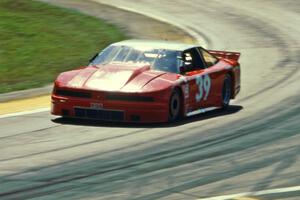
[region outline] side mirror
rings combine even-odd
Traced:
[[[181,74],[183,74],[187,72],[192,70],[192,64],[188,62],[185,62],[184,65],[179,67],[180,73]]]
[[[180,66],[180,68],[179,66],[180,74],[184,74],[186,71],[185,66]]]
[[[94,60],[99,54],[100,53],[96,53],[90,60],[89,58],[89,63],[92,63]]]

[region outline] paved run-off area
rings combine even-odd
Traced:
[[[109,3],[155,15],[170,21],[175,21],[203,34],[208,40],[209,48],[242,51],[242,91],[232,107],[226,112],[217,111],[194,117],[175,124],[134,125],[103,123],[55,118],[46,112],[1,119],[0,124],[0,156],[0,197],[23,199],[33,197],[47,199],[199,199],[228,195],[244,193],[254,199],[299,199],[299,191],[284,190],[284,188],[293,188],[300,185],[300,162],[299,157],[300,129],[299,80],[300,76],[299,65],[299,1],[268,0],[264,1],[255,0],[242,3],[238,0],[222,1],[152,1],[148,0],[134,1],[111,0]],[[254,197],[250,196],[256,191],[263,191]],[[270,192],[278,188],[281,193]]]

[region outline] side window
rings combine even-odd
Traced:
[[[203,49],[202,48],[198,48],[199,52],[201,52],[202,56],[204,60],[204,63],[205,61],[207,67],[210,67],[214,65],[218,62],[218,59]]]
[[[183,56],[185,61],[185,65],[191,65],[191,66],[188,71],[198,70],[199,69],[204,69],[205,67],[205,66],[200,55],[199,54],[197,49],[195,48],[191,48],[193,49],[189,49],[183,52]]]

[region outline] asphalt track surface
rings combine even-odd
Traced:
[[[185,2],[180,0],[166,1],[143,0],[139,1],[130,0],[124,1],[113,0],[108,3],[124,6],[182,24],[201,34],[207,40],[209,49],[237,50],[243,54],[240,60],[242,67],[242,91],[228,111],[216,111],[189,118],[177,124],[162,124],[144,125],[104,123],[74,120],[64,120],[52,116],[46,112],[0,119],[0,199],[24,199],[28,198],[47,199],[196,199],[248,192],[282,189],[277,192],[263,192],[259,194],[244,194],[255,199],[300,199],[300,188],[289,191],[281,188],[294,187],[300,186],[300,162],[299,158],[300,148],[300,70],[300,40],[300,1],[258,0],[244,1],[236,0],[224,1],[220,0],[208,1],[194,0]]]

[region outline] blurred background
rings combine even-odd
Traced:
[[[0,199],[143,199],[219,199],[300,200],[300,89],[299,85],[300,75],[300,1],[294,0],[225,0],[188,0],[109,0],[0,0]],[[138,38],[176,40],[191,43],[197,43],[209,49],[233,51],[241,52],[241,92],[227,111],[217,111],[195,116],[174,124],[156,124],[144,125],[111,123],[77,120],[66,120],[49,115],[51,85],[56,76],[61,72],[85,65],[92,56],[110,43],[129,38]],[[26,95],[19,90],[44,87],[48,87],[42,93]],[[17,91],[12,95],[8,95],[13,91]]]
[[[99,19],[85,15],[75,11],[57,7],[36,1],[28,0],[0,0],[0,44],[1,48],[0,55],[0,93],[8,92],[25,89],[43,86],[52,82],[58,73],[75,68],[80,66],[87,65],[89,58],[109,44],[127,38],[125,33],[121,32],[118,28]]]

